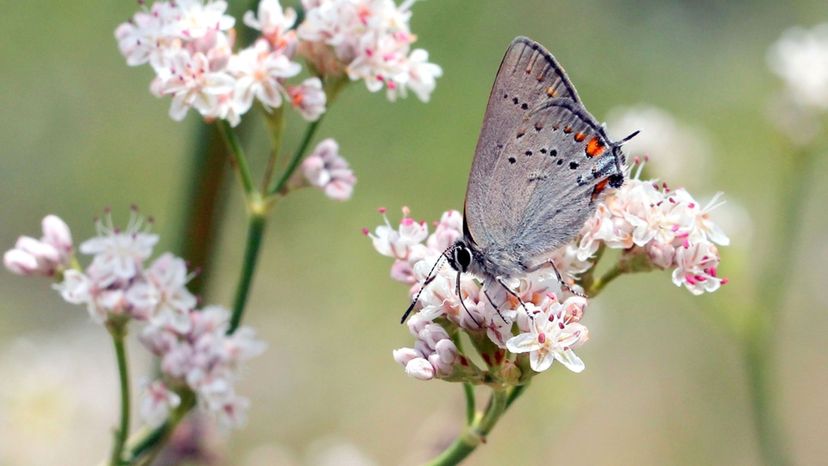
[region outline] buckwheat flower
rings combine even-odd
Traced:
[[[147,424],[152,427],[156,427],[162,424],[168,417],[172,409],[174,409],[179,405],[181,400],[178,394],[168,389],[161,380],[156,380],[146,386],[143,392],[140,411],[141,418]]]
[[[428,237],[426,244],[434,253],[441,253],[461,238],[463,234],[462,230],[463,216],[458,210],[451,210],[443,213],[439,221],[435,226],[433,234]]]
[[[166,253],[156,259],[146,272],[147,280],[153,284],[158,296],[157,309],[154,317],[155,321],[163,325],[169,325],[179,331],[188,331],[190,324],[189,311],[195,308],[197,300],[186,287],[189,278],[186,265],[184,261],[170,253]]]
[[[676,286],[683,286],[695,295],[700,295],[706,292],[715,292],[722,284],[727,283],[726,279],[717,276],[717,269],[720,260],[718,251],[715,245],[709,242],[699,242],[685,247],[677,247],[675,257],[675,269],[672,276],[673,282]]]
[[[398,96],[402,97],[406,97],[406,90],[410,88],[421,101],[426,102],[430,101],[430,96],[436,87],[436,78],[441,77],[443,73],[441,67],[433,63],[428,62],[428,52],[423,49],[414,49],[408,58],[407,71],[406,75],[398,78],[400,82],[395,85],[389,83],[387,92],[390,100],[394,101]]]
[[[365,233],[372,241],[375,249],[382,255],[402,260],[408,260],[415,256],[419,258],[422,252],[422,243],[428,236],[428,225],[424,222],[417,222],[408,216],[410,212],[407,208],[403,208],[403,217],[398,228],[394,230],[385,214],[385,209],[380,209],[385,223],[377,227],[373,233],[366,231]]]
[[[174,21],[174,17],[178,15],[177,7],[168,2],[155,2],[148,11],[139,11],[132,17],[131,21],[123,23],[116,28],[115,33],[121,54],[126,58],[128,66],[136,66],[151,62],[154,66],[160,64],[166,47],[172,40],[172,32],[169,25]]]
[[[225,31],[231,29],[235,23],[235,19],[231,16],[225,14],[227,7],[227,2],[223,1],[183,0],[174,0],[178,11],[177,20],[174,24],[173,34],[177,35],[183,39],[198,39],[213,31]]]
[[[80,251],[85,254],[94,256],[90,268],[94,270],[97,286],[104,289],[117,281],[129,281],[136,277],[141,270],[143,261],[149,258],[158,239],[157,235],[150,233],[147,225],[142,217],[134,212],[128,225],[124,230],[113,226],[111,219],[107,214],[106,220],[98,221],[96,225],[98,235],[80,244]]]
[[[828,23],[822,23],[810,29],[799,27],[789,28],[769,49],[767,59],[770,69],[784,80],[788,92],[799,106],[813,108],[823,111],[828,110]]]
[[[572,350],[583,342],[587,333],[586,327],[576,322],[567,322],[565,318],[560,312],[562,310],[560,305],[551,307],[545,312],[538,309],[532,304],[526,303],[530,314],[534,314],[534,318],[530,322],[530,331],[513,337],[507,341],[507,348],[514,353],[529,353],[531,368],[537,372],[542,372],[550,368],[553,362],[557,360],[573,372],[581,372],[585,367],[583,363]]]
[[[293,62],[284,54],[272,51],[267,41],[258,39],[252,46],[245,49],[231,58],[228,69],[235,77],[235,98],[239,107],[239,112],[244,113],[252,106],[254,98],[259,100],[267,110],[282,106],[282,95],[287,93],[283,83],[284,79],[297,75],[301,70],[301,66],[297,63]]]
[[[303,118],[309,121],[316,121],[325,112],[326,96],[319,78],[307,78],[300,86],[290,86],[287,90],[293,107],[299,111]]]
[[[356,179],[346,160],[339,153],[339,147],[335,140],[329,138],[320,142],[309,156],[302,163],[300,171],[306,180],[313,186],[323,191],[329,198],[340,201],[348,200],[352,194]]]
[[[284,40],[284,35],[292,28],[296,21],[297,17],[295,10],[291,8],[283,9],[278,0],[263,0],[259,2],[257,13],[255,14],[251,11],[247,11],[244,15],[244,23],[248,26],[256,30],[261,31],[263,37],[275,47]]]
[[[242,327],[231,335],[227,335],[230,314],[226,309],[216,306],[209,306],[200,311],[188,312],[191,323],[186,331],[182,331],[170,326],[151,323],[141,333],[140,340],[150,351],[161,359],[161,371],[167,386],[186,385],[196,394],[199,408],[217,417],[221,424],[230,427],[239,426],[244,420],[244,414],[249,402],[235,393],[234,384],[238,377],[238,371],[242,363],[264,351],[264,344],[256,338],[252,329]]]
[[[219,108],[220,96],[225,95],[233,91],[236,81],[226,71],[214,71],[210,69],[208,57],[202,53],[191,54],[181,50],[171,60],[171,76],[160,84],[159,90],[162,95],[172,96],[172,102],[169,113],[171,118],[177,121],[182,121],[190,108],[194,108],[203,115],[215,117],[221,113]]]
[[[19,275],[31,275],[52,276],[58,271],[62,271],[67,268],[72,257],[73,245],[71,233],[67,225],[58,216],[48,215],[41,221],[43,234],[40,240],[25,236],[19,237],[14,248],[7,251],[4,255],[4,264],[8,270]]]

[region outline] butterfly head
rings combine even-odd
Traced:
[[[464,273],[468,271],[472,263],[473,259],[472,249],[462,240],[458,240],[445,254],[447,260],[449,264],[454,270]]]

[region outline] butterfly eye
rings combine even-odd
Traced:
[[[460,267],[461,271],[465,272],[468,268],[471,262],[471,254],[467,247],[460,247],[455,250],[455,258],[457,263]]]

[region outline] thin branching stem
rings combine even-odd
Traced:
[[[125,340],[126,333],[124,322],[112,323],[108,325],[113,341],[119,375],[120,391],[120,421],[119,426],[116,432],[110,462],[110,466],[120,466],[122,462],[124,448],[129,434],[130,418],[130,394],[128,365],[126,353]]]
[[[238,137],[233,129],[228,122],[224,120],[219,120],[217,124],[226,143],[231,152],[233,159],[235,170],[245,194],[248,199],[255,194],[256,190],[254,186],[253,180],[247,159]]]

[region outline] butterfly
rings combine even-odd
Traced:
[[[460,274],[469,272],[488,283],[500,283],[512,296],[520,298],[503,280],[525,275],[547,267],[553,268],[562,284],[562,280],[550,257],[553,252],[573,239],[596,209],[597,202],[608,188],[618,188],[623,184],[625,157],[620,147],[639,132],[614,143],[602,126],[585,108],[568,76],[552,55],[540,44],[526,37],[517,37],[512,41],[502,61],[490,94],[468,182],[464,208],[463,237],[444,251],[424,282],[421,291],[437,276],[432,274],[443,258],[457,273],[457,293],[460,294]],[[419,292],[401,319],[403,323],[419,299]]]

